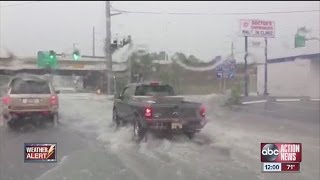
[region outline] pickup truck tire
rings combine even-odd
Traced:
[[[193,139],[195,135],[195,132],[185,132],[185,134],[189,139]]]
[[[146,135],[147,129],[143,128],[142,126],[137,119],[135,119],[133,125],[133,137],[135,141],[140,142]]]
[[[115,109],[113,109],[113,121],[116,125],[116,128],[119,128],[121,124],[121,121],[117,114],[117,110]]]

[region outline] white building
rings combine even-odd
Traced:
[[[276,58],[268,60],[268,81],[267,85],[268,89],[268,93],[272,96],[308,96],[314,98],[320,98],[320,52],[318,52],[300,55],[292,55],[288,57]],[[263,94],[264,90],[264,76],[265,72],[263,62],[257,66],[257,89],[259,94]]]

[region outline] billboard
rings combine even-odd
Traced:
[[[276,22],[267,20],[249,19],[241,19],[240,22],[240,32],[241,36],[255,37],[274,38],[275,36],[275,23]]]

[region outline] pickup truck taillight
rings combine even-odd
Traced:
[[[5,105],[9,105],[10,104],[10,100],[11,100],[10,96],[6,95],[8,96],[4,96],[2,99],[2,103]]]
[[[153,115],[153,111],[151,107],[146,107],[144,111],[144,115],[146,117],[144,118],[151,119]]]
[[[56,95],[52,95],[50,99],[51,106],[59,105],[58,104],[58,97]]]
[[[204,105],[201,105],[200,110],[200,115],[201,117],[205,117],[206,110]]]

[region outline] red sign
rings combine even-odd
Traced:
[[[273,21],[266,20],[248,19],[241,19],[240,22],[240,34],[243,36],[253,37],[257,37],[274,38],[275,36],[275,22]]]
[[[302,144],[300,143],[261,143],[261,152],[260,150],[261,156],[261,162],[289,162],[294,163],[303,161],[302,160]]]

